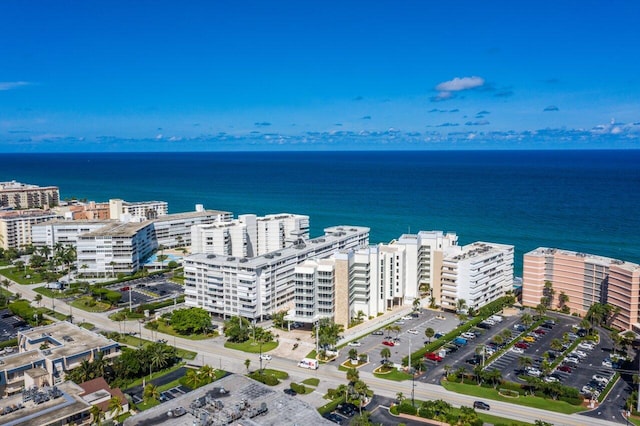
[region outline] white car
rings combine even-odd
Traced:
[[[603,376],[597,374],[592,376],[592,379],[598,382],[606,385],[607,383],[608,385],[609,380]]]
[[[550,383],[559,382],[559,379],[557,377],[549,376],[544,379],[545,382]]]
[[[613,368],[613,365],[611,361],[609,360],[603,360],[602,362],[602,366],[610,368]]]
[[[583,359],[587,357],[587,355],[586,353],[579,350],[574,350],[569,354],[575,356],[581,359]]]
[[[400,325],[404,325],[405,323],[406,322],[402,320],[399,320],[395,321],[395,324]]]
[[[578,344],[578,347],[581,349],[589,350],[593,350],[595,346],[591,343],[587,342],[582,342]]]
[[[531,368],[531,367],[526,370],[528,375],[534,377],[540,377],[542,374],[543,373],[539,370],[535,368]]]
[[[416,334],[418,334],[418,330],[414,329],[410,329],[407,332],[410,334],[418,335]]]
[[[579,360],[577,357],[569,356],[565,358],[565,362],[569,363],[578,364],[579,364],[580,361]]]
[[[348,346],[356,347],[360,347],[361,345],[362,344],[358,341],[353,341],[348,343]]]
[[[511,348],[511,351],[518,354],[522,354],[524,353],[524,349],[520,348],[514,346],[514,347]]]
[[[411,316],[404,316],[403,315],[402,320],[411,320],[414,318]]]
[[[260,359],[266,361],[268,361],[272,360],[272,356],[268,354],[262,354],[261,356],[260,354]]]

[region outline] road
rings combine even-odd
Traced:
[[[253,357],[257,362],[257,356],[238,352],[224,347],[222,339],[216,338],[203,341],[194,341],[157,332],[156,338],[163,338],[178,347],[199,353],[194,364],[207,364],[226,371],[243,374],[247,371],[243,360]],[[556,426],[594,426],[619,425],[619,423],[609,421],[602,418],[576,415],[568,415],[496,401],[489,401],[491,406],[491,414],[509,419],[530,422],[540,419]],[[334,388],[346,382],[346,373],[338,370],[338,364],[324,364],[317,370],[308,370],[297,367],[300,355],[296,354],[295,359],[274,356],[265,366],[289,372],[295,381],[315,377],[321,379],[323,388]],[[414,396],[416,400],[442,399],[456,406],[472,406],[475,397],[453,393],[438,385],[419,382],[415,382]],[[360,377],[376,394],[394,399],[399,391],[406,396],[411,396],[412,381],[398,382],[377,378],[370,372],[360,371]],[[118,331],[122,325],[110,320],[105,313],[79,312],[76,308],[74,316],[91,323],[100,329]],[[13,282],[8,289],[13,292],[20,292],[25,299],[32,301],[36,294],[32,289],[42,285],[19,285]],[[63,301],[55,300],[56,311],[64,313],[71,312],[71,308]],[[140,324],[136,321],[124,321],[124,329],[137,332]],[[151,331],[142,329],[142,336],[151,339]],[[345,331],[345,338],[349,340],[356,336],[348,337]],[[46,306],[46,298],[41,303]]]

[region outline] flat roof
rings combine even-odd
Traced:
[[[254,268],[261,267],[267,264],[277,263],[279,261],[296,257],[304,250],[313,251],[314,247],[320,248],[325,247],[341,240],[344,236],[351,235],[355,235],[365,232],[369,232],[370,228],[359,226],[336,226],[325,229],[326,235],[308,240],[303,240],[301,244],[295,244],[266,254],[251,258],[234,257],[232,256],[200,253],[187,257],[190,259],[207,264],[218,265],[228,264],[232,262],[238,263],[247,268]]]
[[[75,225],[79,226],[85,224],[90,224],[107,225],[111,223],[119,223],[114,220],[104,219],[84,219],[70,220],[60,219],[56,218],[36,225],[36,226],[47,225]]]
[[[152,220],[155,222],[164,222],[178,220],[194,218],[211,216],[224,215],[231,215],[231,212],[214,210],[206,210],[202,211],[198,211],[178,213],[165,215]]]
[[[560,254],[567,256],[576,256],[592,262],[593,263],[597,263],[605,265],[615,265],[632,271],[640,265],[633,263],[598,255],[579,252],[555,248],[539,247],[525,254],[525,256],[546,256]]]
[[[34,184],[28,184],[15,181],[7,181],[5,182],[0,182],[0,191],[9,190],[33,190],[37,189],[44,190],[55,189],[59,188],[56,186],[46,186],[42,187]]]
[[[62,420],[72,415],[88,410],[91,406],[82,400],[78,395],[84,391],[79,386],[72,382],[68,381],[57,386],[62,393],[60,397],[36,404],[32,401],[23,402],[22,392],[17,394],[0,400],[0,409],[10,406],[15,406],[24,405],[24,408],[11,412],[0,417],[0,423],[6,426],[11,426],[24,424],[31,425],[42,425],[54,423],[57,420]]]
[[[152,221],[146,221],[144,222],[130,222],[126,223],[122,222],[114,222],[105,224],[105,226],[99,229],[83,234],[82,237],[120,236],[125,237],[132,237],[139,231],[144,228],[152,225]]]
[[[288,396],[281,391],[269,387],[242,375],[231,374],[206,386],[200,388],[128,418],[124,422],[124,426],[154,426],[158,425],[177,426],[192,426],[198,418],[196,416],[198,411],[207,413],[207,417],[217,424],[228,424],[227,415],[233,412],[238,412],[243,415],[234,422],[234,424],[257,424],[266,426],[295,425],[335,425],[320,415],[318,411],[300,398]],[[206,396],[209,391],[212,398],[222,402],[223,407],[215,409],[210,403],[199,409],[190,408],[191,403],[197,399]],[[268,412],[250,420],[249,413],[251,409],[260,407],[265,402]],[[169,417],[166,412],[181,407],[187,409],[187,414],[180,417]],[[250,406],[241,411],[237,408],[243,400],[249,402]],[[225,393],[218,392],[223,388]]]
[[[55,359],[85,352],[92,349],[108,346],[116,344],[116,342],[96,333],[87,330],[65,321],[61,321],[53,324],[39,327],[24,332],[20,332],[18,342],[22,341],[21,336],[25,336],[28,340],[33,341],[40,340],[45,337],[53,339],[58,342],[61,346],[50,345],[47,351],[51,351],[49,355],[42,354],[43,358]]]

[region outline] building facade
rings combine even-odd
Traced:
[[[164,201],[127,202],[120,199],[109,199],[109,218],[116,220],[136,221],[153,220],[168,214],[168,203]]]
[[[0,212],[0,247],[7,249],[13,248],[19,250],[26,246],[32,244],[32,226],[57,218],[57,215],[47,211],[32,209],[34,210],[20,210],[16,211]]]
[[[215,223],[209,225],[195,226],[191,232],[191,252],[234,256],[239,257],[255,257],[279,250],[292,245],[298,241],[309,239],[309,216],[282,213],[260,217],[250,214],[240,215],[238,219]]]
[[[158,247],[153,222],[149,221],[138,223],[129,223],[113,222],[98,229],[78,236],[76,251],[77,255],[77,265],[79,273],[85,276],[110,276],[114,277],[120,274],[133,274],[141,268],[144,262]]]
[[[185,286],[185,305],[190,306],[198,306],[220,317],[241,316],[251,319],[260,319],[265,315],[273,314],[283,309],[290,309],[294,307],[295,289],[295,269],[298,264],[312,258],[325,258],[331,256],[334,252],[368,245],[369,228],[349,226],[326,227],[324,236],[299,242],[283,249],[252,258],[243,258],[212,254],[195,254],[186,258],[184,262]]]
[[[108,220],[65,220],[55,219],[49,221],[37,224],[31,226],[31,232],[32,244],[35,246],[49,246],[52,250],[54,246],[59,243],[66,245],[70,245],[77,246],[78,237],[83,234],[95,231],[113,222]]]
[[[13,181],[9,182],[0,182],[0,208],[29,209],[48,209],[59,204],[60,201],[59,188],[54,186],[43,187]]]
[[[228,212],[213,210],[206,210],[199,205],[195,211],[161,216],[157,219],[153,220],[155,235],[158,246],[163,246],[167,248],[190,246],[192,233],[191,228],[195,226],[231,221],[232,213]]]
[[[594,303],[608,303],[617,308],[612,325],[621,330],[631,330],[638,331],[640,294],[640,267],[636,264],[601,256],[551,248],[540,247],[524,255],[522,301],[525,306],[534,307],[546,300],[548,308],[559,309],[566,305],[571,313],[584,316]]]
[[[468,245],[452,247],[444,257],[442,266],[440,292],[440,306],[444,309],[454,311],[458,310],[458,302],[463,299],[467,308],[478,309],[493,301],[505,296],[507,292],[513,289],[514,246],[487,242],[476,242]]]

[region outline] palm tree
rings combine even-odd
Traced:
[[[518,358],[518,365],[523,369],[530,367],[533,365],[533,361],[531,357],[525,356],[523,356]]]
[[[93,405],[90,409],[90,413],[92,417],[92,425],[100,426],[102,424],[102,420],[103,414],[101,410],[97,405]]]
[[[457,375],[460,379],[460,383],[462,383],[464,382],[464,378],[466,373],[466,369],[463,367],[459,367],[456,371],[456,377]]]
[[[479,364],[478,364],[474,366],[473,371],[475,377],[478,385],[480,385],[482,381],[482,378],[483,366]]]
[[[358,356],[358,351],[354,348],[353,348],[349,350],[348,355],[351,360],[356,360]]]
[[[547,307],[544,305],[546,304],[539,303],[535,308],[538,318],[542,318],[545,314],[547,310]]]
[[[123,408],[120,400],[117,396],[113,396],[113,397],[109,399],[108,405],[108,409],[110,414],[112,418],[116,418],[123,412]]]
[[[158,371],[166,366],[171,357],[170,353],[167,351],[167,347],[165,344],[157,343],[149,346],[149,350],[150,360],[149,358],[150,365],[150,369],[154,368]]]
[[[533,319],[529,313],[524,313],[521,318],[521,322],[527,327],[528,327],[533,323]]]
[[[380,355],[383,359],[384,360],[384,364],[386,365],[388,360],[391,356],[391,352],[389,348],[387,346],[380,351]]]
[[[561,351],[563,345],[560,339],[556,338],[555,338],[551,341],[550,346],[550,348],[555,351]]]
[[[35,298],[34,296],[34,300],[37,304],[39,308],[40,305],[41,300],[42,302],[42,298],[43,298],[41,294],[36,294]]]
[[[351,368],[347,370],[346,375],[347,380],[352,384],[359,380],[359,373],[357,369],[355,368]]]
[[[191,369],[187,369],[186,373],[185,374],[185,384],[192,389],[195,389],[200,386],[201,380],[200,374],[198,370]],[[245,360],[245,364],[246,366],[246,362]],[[247,369],[248,371],[248,366]]]
[[[464,299],[458,299],[456,303],[456,309],[458,313],[462,313],[467,307],[466,300]]]
[[[431,339],[434,337],[435,333],[434,329],[430,327],[426,328],[424,333],[425,335],[425,337],[427,337],[429,341],[429,343],[431,343]]]
[[[245,358],[244,364],[247,370],[247,374],[248,373],[251,362],[251,360],[247,358],[246,360]]]
[[[413,302],[413,309],[414,311],[418,311],[420,309],[420,305],[421,303],[419,298],[415,298]]]
[[[490,371],[486,373],[486,376],[489,381],[493,384],[494,388],[495,389],[502,381],[502,372],[499,370],[494,368]]]
[[[559,307],[562,308],[569,302],[569,296],[563,291],[562,291],[559,296]]]
[[[153,385],[154,384],[148,383],[144,389],[143,396],[144,401],[146,402],[153,399],[154,400],[159,400],[160,396],[160,392],[157,386]]]
[[[212,367],[209,365],[203,365],[199,370],[199,372],[200,376],[208,382],[212,382],[216,375],[216,370]]]

